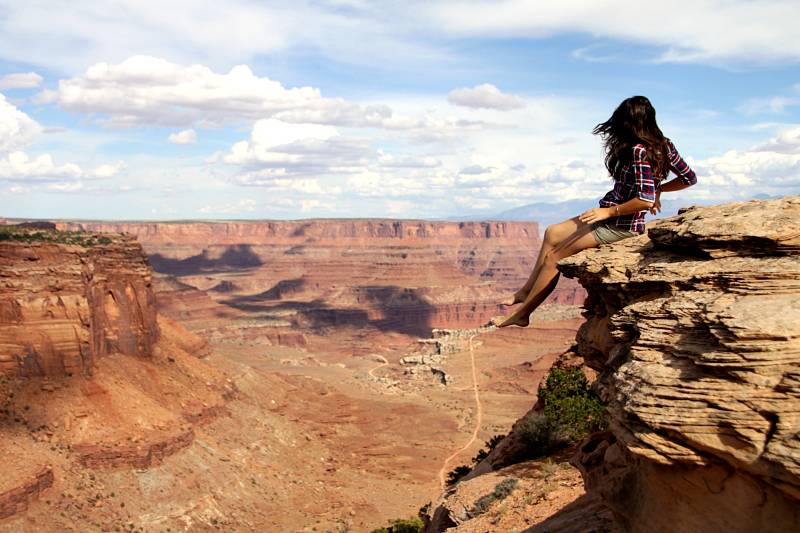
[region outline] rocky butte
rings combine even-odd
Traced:
[[[5,525],[36,531],[57,530],[69,524],[104,524],[109,527],[122,527],[124,514],[103,503],[112,491],[105,489],[99,470],[111,468],[148,468],[193,443],[197,423],[219,414],[234,391],[222,374],[193,357],[205,342],[157,312],[150,270],[140,244],[131,236],[57,232],[51,229],[3,227],[0,243],[0,454],[4,462],[0,490],[0,519],[18,516],[41,497],[48,497],[46,504],[27,516],[28,524]]]
[[[562,274],[578,279],[586,289],[585,318],[573,347],[556,361],[556,367],[583,366],[607,408],[608,430],[591,435],[573,449],[572,462],[580,472],[585,490],[564,495],[573,478],[559,470],[549,475],[561,484],[543,489],[542,461],[507,465],[522,444],[521,422],[542,409],[541,401],[469,475],[446,492],[429,508],[427,531],[615,531],[687,533],[701,531],[750,532],[783,532],[800,530],[800,196],[768,201],[754,201],[683,210],[676,216],[651,224],[646,235],[580,253],[559,263]],[[522,486],[484,513],[470,512],[476,498],[490,492],[497,482],[514,477]],[[549,517],[536,509],[561,501]]]

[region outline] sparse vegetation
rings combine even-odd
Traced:
[[[589,388],[587,379],[579,368],[565,369],[556,368],[551,371],[547,378],[545,385],[539,387],[539,396],[543,401],[545,405],[544,413],[550,422],[556,426],[561,437],[571,443],[576,442],[585,437],[588,433],[606,427],[605,409],[593,391]]]
[[[44,242],[77,245],[86,247],[110,244],[113,240],[107,236],[94,233],[79,231],[62,231],[55,229],[45,229],[15,226],[16,225],[0,225],[0,241],[14,241],[27,243],[38,242]]]
[[[545,383],[540,385],[538,393],[544,404],[543,411],[531,413],[518,424],[516,431],[524,446],[521,459],[537,458],[548,454],[560,447],[570,445],[580,440],[593,431],[605,428],[605,409],[589,386],[586,377],[579,368],[564,369],[554,368],[549,374]]]
[[[478,499],[469,513],[472,518],[487,511],[494,502],[504,499],[510,495],[516,487],[518,483],[518,478],[507,478],[496,485],[492,493],[486,495]]]
[[[505,435],[495,435],[485,442],[484,446],[472,460],[472,466],[462,465],[457,467],[448,473],[447,482],[446,482],[448,486],[455,484],[462,478],[471,472],[472,468],[475,466],[488,456],[505,437]]]
[[[399,519],[391,520],[389,526],[372,530],[372,533],[422,533],[424,526],[423,521],[417,517],[409,519]]]

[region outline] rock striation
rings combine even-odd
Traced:
[[[737,532],[796,531],[800,525],[800,197],[787,197],[779,200],[746,202],[682,210],[679,215],[650,225],[646,235],[580,253],[559,263],[561,273],[578,279],[587,290],[586,321],[579,330],[575,350],[600,376],[596,384],[608,406],[611,430],[588,438],[573,460],[582,472],[588,492],[599,497],[613,513],[616,526],[625,531],[670,532],[716,531]]]
[[[537,222],[446,222],[410,220],[357,219],[351,220],[136,222],[58,221],[59,229],[125,233],[136,236],[142,245],[154,270],[184,284],[183,288],[176,283],[159,303],[173,307],[175,312],[197,306],[180,303],[201,295],[186,290],[186,284],[207,293],[206,299],[219,302],[232,311],[273,313],[277,309],[294,312],[296,328],[317,328],[372,325],[383,331],[397,331],[425,338],[433,328],[472,328],[507,310],[498,304],[527,279],[541,244]],[[584,291],[572,280],[563,280],[551,296],[550,301],[575,306],[583,301]],[[213,312],[207,301],[196,304]]]
[[[141,246],[133,237],[118,235],[108,240],[108,244],[97,244],[90,246],[36,242],[27,243],[0,241],[0,375],[58,377],[76,374],[90,375],[96,359],[114,352],[148,358],[159,336],[154,293],[151,286],[151,272]]]

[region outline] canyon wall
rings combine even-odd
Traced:
[[[58,221],[58,229],[125,233],[135,236],[141,243],[154,270],[205,292],[234,311],[273,313],[278,305],[281,312],[293,312],[298,327],[372,326],[426,337],[432,328],[474,327],[507,310],[499,303],[524,283],[532,268],[541,245],[537,222],[444,222],[409,220],[361,220],[128,222]],[[547,302],[569,305],[580,304],[586,294],[575,281],[563,279]],[[171,291],[176,306],[182,306],[181,300],[197,300],[201,297],[188,291]]]
[[[800,196],[771,201],[757,201],[690,209],[650,227],[648,235],[580,254],[559,263],[563,273],[578,278],[588,291],[588,316],[578,335],[577,353],[601,375],[597,385],[608,405],[612,431],[594,436],[584,443],[575,460],[584,475],[587,491],[600,497],[612,511],[617,525],[625,531],[672,532],[711,531],[742,532],[793,531],[800,527]]]
[[[73,374],[90,374],[97,358],[116,352],[148,358],[159,334],[156,318],[155,298],[151,285],[151,273],[141,246],[132,236],[111,236],[109,243],[87,246],[39,242],[0,241],[0,370],[0,374],[22,376],[61,376]]]

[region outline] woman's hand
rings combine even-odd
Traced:
[[[579,216],[579,219],[583,222],[589,224],[607,219],[613,217],[613,210],[610,208],[593,208],[586,211]]]
[[[659,190],[656,194],[656,196],[655,200],[653,204],[649,209],[650,214],[655,215],[657,215],[661,210],[660,194],[661,194]]]

